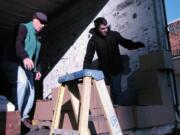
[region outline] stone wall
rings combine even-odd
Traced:
[[[49,27],[52,26],[47,32],[45,41],[46,47],[44,48],[45,52],[43,57],[45,62],[44,63],[46,67],[50,67],[51,71],[47,75],[44,80],[43,84],[44,88],[44,98],[51,92],[51,88],[57,87],[58,83],[57,81],[59,76],[71,73],[82,69],[83,62],[86,49],[87,43],[90,37],[88,32],[93,26],[93,20],[97,17],[102,16],[106,18],[111,26],[111,29],[119,32],[125,37],[134,41],[140,41],[144,43],[146,47],[142,49],[132,50],[130,51],[120,46],[119,48],[122,55],[127,55],[129,58],[129,64],[128,66],[129,70],[121,76],[117,76],[114,81],[117,89],[124,91],[129,89],[133,89],[133,84],[131,81],[131,77],[135,71],[139,69],[138,56],[159,50],[168,49],[166,33],[165,32],[165,22],[163,2],[162,1],[152,0],[145,1],[143,0],[116,0],[102,1],[104,0],[96,1],[95,0],[89,1],[85,0],[83,1],[79,1],[74,3],[67,11],[60,14],[50,23]],[[98,58],[95,55],[94,59]],[[50,64],[54,62],[54,65]]]

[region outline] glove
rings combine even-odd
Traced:
[[[139,46],[139,48],[144,48],[146,46],[141,42],[136,42],[137,46]]]

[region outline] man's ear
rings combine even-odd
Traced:
[[[108,25],[108,30],[111,30],[111,25]]]

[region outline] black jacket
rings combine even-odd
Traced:
[[[89,69],[96,50],[98,58],[99,64],[99,65],[98,69],[103,71],[105,75],[115,75],[119,73],[122,73],[124,69],[123,70],[123,66],[121,56],[120,54],[118,45],[120,45],[130,50],[135,49],[142,47],[144,47],[144,44],[140,42],[134,42],[130,40],[123,38],[118,32],[109,30],[108,35],[107,37],[102,36],[100,33],[96,32],[96,31],[94,28],[90,30],[90,33],[92,33],[92,36],[88,43],[88,44],[84,61],[83,68],[84,69]]]

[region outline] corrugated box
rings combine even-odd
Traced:
[[[119,122],[122,130],[132,129],[139,128],[146,128],[159,126],[171,124],[174,124],[175,120],[175,114],[173,106],[167,106],[161,105],[159,106],[117,106],[115,107],[116,113],[118,117]]]
[[[156,70],[152,70],[148,71],[144,71],[144,72],[139,71],[135,72],[134,77],[134,82],[136,89],[141,89],[150,88],[148,89],[156,87],[162,88],[162,89],[166,87],[170,87],[171,83],[170,85],[170,81],[168,77],[169,77],[167,73],[167,72],[160,71]]]
[[[115,111],[117,115],[120,125],[121,129],[123,130],[139,128],[145,128],[159,126],[170,124],[174,124],[175,120],[175,114],[173,106],[167,106],[162,105],[158,106],[114,106]],[[96,119],[95,123],[93,120],[93,123],[95,127],[95,131],[100,131],[99,128],[100,127],[104,127],[101,129],[105,129],[102,131],[97,133],[103,133],[108,132],[107,122],[105,116],[104,119],[102,118],[98,122]],[[94,109],[94,115],[101,116],[101,117],[104,116],[102,110],[96,109]]]
[[[70,95],[67,87],[65,87],[65,91],[64,95],[63,102],[62,110],[72,110],[72,106],[70,100]],[[59,87],[55,88],[53,88],[52,91],[52,100],[53,102],[52,101],[54,107],[55,105],[58,93]]]
[[[20,113],[17,111],[13,111],[11,112],[0,112],[0,135],[20,135],[20,129],[21,125],[20,118]]]
[[[163,125],[174,124],[175,120],[175,113],[173,107],[174,106],[136,106],[135,110],[134,111],[135,118],[136,123],[136,127],[139,128],[145,128],[159,126]]]
[[[171,81],[169,76],[167,72],[152,70],[153,71],[136,72],[134,76],[135,88],[136,86],[137,91],[138,101],[140,105],[171,105],[173,104],[172,87]]]
[[[44,121],[45,120],[52,120],[53,114],[53,104],[52,102],[54,101],[50,100],[46,101],[41,100],[37,100],[36,102],[36,106],[34,116],[34,120]]]
[[[78,127],[74,114],[72,110],[64,110],[66,111],[62,111],[61,114],[60,122],[59,127],[61,129],[70,129],[77,130],[78,128]]]
[[[101,134],[109,132],[108,126],[107,124],[107,120],[105,116],[104,115],[102,108],[91,108],[90,111],[89,122],[89,126],[91,133],[91,134],[95,135],[96,134]]]
[[[132,129],[136,127],[135,122],[134,113],[133,106],[115,106],[114,109],[115,107],[115,111],[117,115],[120,125],[121,129],[123,130]]]
[[[101,119],[97,121],[93,121],[91,125],[90,126],[90,131],[92,135],[97,135],[109,133],[108,125],[107,124],[107,120],[103,119]]]
[[[146,89],[142,89],[137,91],[138,99],[139,105],[173,105],[173,98],[171,89],[166,88],[162,89],[161,89],[157,87],[153,87],[155,88]]]
[[[154,53],[144,55],[139,57],[140,70],[143,71],[158,69],[171,69],[175,68],[173,66],[172,55],[170,51],[159,51],[157,52],[152,52]]]
[[[126,106],[127,104],[127,106],[134,105],[138,105],[138,98],[137,91],[135,90],[130,89],[126,90],[122,92],[119,94],[115,95],[112,97],[113,103],[114,104],[118,105],[122,105]]]

